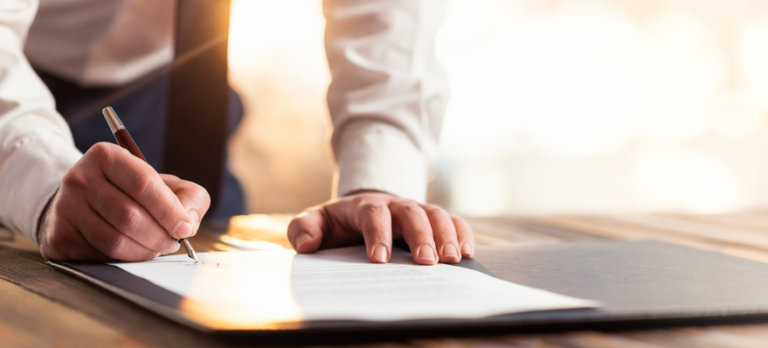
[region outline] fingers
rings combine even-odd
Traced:
[[[103,178],[93,178],[90,185],[92,190],[85,198],[89,208],[94,212],[90,214],[82,214],[85,216],[97,214],[100,219],[84,219],[95,223],[98,222],[99,226],[108,225],[110,231],[114,231],[122,234],[149,250],[159,253],[171,253],[178,249],[178,243],[172,238],[165,231],[146,210],[123,192],[112,185]],[[85,225],[90,231],[93,227]]]
[[[158,255],[156,251],[149,249],[127,236],[118,231],[108,223],[94,210],[88,204],[83,196],[74,194],[70,191],[70,187],[63,186],[55,196],[48,211],[44,217],[40,241],[41,253],[44,257],[62,260],[109,260],[138,261],[150,259]],[[162,231],[161,236],[168,236]]]
[[[149,249],[131,238],[118,231],[98,215],[99,214],[83,214],[82,218],[77,220],[74,225],[91,245],[101,253],[112,259],[131,262],[140,261],[151,259],[159,255],[159,252]]]
[[[293,219],[288,227],[288,237],[294,249],[301,253],[313,252],[319,249],[351,244],[364,240],[368,257],[373,262],[384,263],[391,259],[393,238],[403,238],[411,250],[413,261],[418,264],[431,265],[441,262],[446,263],[458,263],[463,258],[471,258],[474,253],[474,241],[471,228],[463,219],[451,215],[438,206],[421,204],[411,200],[403,199],[384,193],[372,193],[368,192],[341,198],[310,209]]]
[[[177,239],[190,237],[195,231],[191,223],[192,219],[178,198],[149,164],[132,155],[127,151],[113,144],[105,143],[99,143],[90,148],[88,153],[93,153],[92,159],[101,170],[108,181],[125,193],[134,200],[149,213],[170,236]]]
[[[94,260],[114,259],[128,261],[136,261],[150,259],[161,253],[175,252],[180,246],[174,239],[185,238],[194,234],[210,204],[210,199],[206,191],[198,185],[170,176],[161,176],[147,164],[116,145],[101,143],[90,148],[82,158],[64,177],[60,188],[45,211],[39,233],[41,254],[46,257],[61,259]]]
[[[458,239],[458,241],[461,253],[464,258],[472,258],[474,255],[474,248],[475,244],[474,237],[472,230],[468,223],[463,219],[456,216],[452,216],[451,218],[455,227]]]
[[[389,261],[391,253],[392,243],[392,232],[391,215],[388,206],[383,202],[372,200],[361,200],[359,204],[355,207],[355,215],[357,218],[357,223],[362,233],[366,246],[368,258],[372,261],[378,263],[385,263]]]
[[[287,234],[289,240],[293,248],[300,253],[308,253],[316,251],[320,246],[322,242],[325,223],[321,208],[312,208],[300,214],[291,221],[288,227]]]
[[[435,247],[435,243],[432,232],[432,228],[425,212],[419,205],[411,201],[400,200],[390,204],[390,209],[392,213],[392,217],[398,229],[411,250],[413,261],[419,264],[430,265],[434,264],[438,262],[438,258]]]
[[[422,205],[430,223],[440,262],[447,263],[457,263],[461,260],[461,256],[459,252],[459,244],[457,236],[457,231],[451,218],[445,210],[433,205]]]

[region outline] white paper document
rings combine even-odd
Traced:
[[[187,311],[208,317],[217,323],[237,327],[254,323],[303,321],[308,320],[359,320],[382,321],[441,318],[473,318],[525,311],[595,307],[595,302],[565,296],[504,281],[473,270],[451,265],[422,266],[413,264],[408,253],[393,249],[392,262],[385,264],[374,264],[369,261],[362,246],[320,251],[313,254],[300,254],[287,250],[242,251],[198,253],[201,263],[197,264],[185,255],[162,256],[148,262],[112,264],[124,270],[184,297],[187,302],[180,305]]]

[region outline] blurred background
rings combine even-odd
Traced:
[[[449,74],[452,92],[429,199],[459,213],[470,215],[652,212],[664,211],[710,213],[768,208],[768,2],[761,0],[456,0],[451,3],[436,48]],[[246,119],[230,143],[233,170],[244,182],[250,211],[264,213],[296,212],[331,197],[332,168],[328,139],[330,132],[325,96],[329,78],[322,44],[324,21],[319,0],[252,1],[234,0],[230,40],[231,80],[245,101]]]

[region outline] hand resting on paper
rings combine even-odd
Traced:
[[[372,192],[364,192],[336,199],[308,209],[293,219],[288,228],[288,237],[294,249],[301,253],[310,253],[322,248],[328,248],[357,243],[364,240],[369,258],[372,262],[385,263],[390,259],[393,239],[404,239],[411,251],[415,263],[429,265],[439,262],[448,263],[458,263],[462,257],[471,258],[474,251],[474,238],[468,223],[459,217],[451,215],[438,206],[419,203],[384,193]]]
[[[90,148],[65,176],[59,189],[50,201],[41,216],[38,231],[39,250],[42,256],[48,259],[69,260],[106,260],[139,261],[150,259],[160,254],[175,252],[180,247],[176,239],[190,237],[196,233],[202,217],[209,208],[210,198],[206,190],[197,184],[169,175],[159,174],[148,164],[117,145],[108,143],[98,143]]]

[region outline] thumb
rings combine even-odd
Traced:
[[[295,217],[289,224],[287,234],[289,240],[294,249],[300,253],[310,253],[315,251],[321,246],[323,235],[323,227],[325,224],[325,218],[321,211],[321,208],[313,208],[302,213]]]
[[[174,193],[177,197],[186,211],[188,216],[188,221],[194,226],[196,231],[200,224],[203,217],[210,206],[210,197],[207,191],[201,186],[190,181],[183,180],[173,175],[161,174],[164,181]]]

